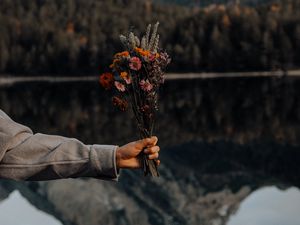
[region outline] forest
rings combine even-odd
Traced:
[[[275,0],[153,0],[160,3],[172,3],[189,6],[207,6],[213,4],[232,4],[236,3],[246,5],[255,5],[268,3],[277,1]]]
[[[300,0],[283,0],[254,6],[244,5],[238,3],[209,5],[204,7],[172,4],[162,4],[149,0],[95,0],[91,1],[79,0],[34,0],[30,1],[16,0],[1,0],[0,15],[0,74],[24,75],[93,75],[106,70],[114,53],[122,49],[118,36],[125,33],[130,29],[142,35],[147,24],[160,21],[161,48],[165,49],[172,57],[172,62],[169,68],[169,72],[206,72],[213,71],[218,72],[276,70],[284,70],[300,68]]]

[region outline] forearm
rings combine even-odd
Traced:
[[[29,128],[16,123],[8,118],[0,119],[0,137],[1,146],[0,167],[0,177],[17,180],[48,180],[65,178],[92,177],[100,179],[112,180],[117,181],[119,172],[116,163],[116,146],[110,145],[86,145],[76,139],[58,136],[41,134],[33,134]],[[3,128],[3,125],[7,126],[7,129]]]
[[[66,138],[58,136],[45,135],[41,134],[34,134],[36,135],[31,135],[15,147],[7,151],[2,160],[0,166],[0,177],[18,180],[46,180],[66,178],[89,177],[93,177],[101,179],[106,179],[117,180],[117,174],[115,158],[116,146],[92,145],[86,145],[75,139]]]

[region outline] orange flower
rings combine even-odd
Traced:
[[[120,60],[116,59],[114,59],[112,64],[108,67],[113,68],[114,68],[119,61],[120,63]]]
[[[100,75],[99,81],[102,86],[106,89],[111,89],[114,83],[113,81],[114,81],[112,73],[104,73]]]
[[[126,72],[121,72],[120,75],[123,79],[127,77],[128,77],[128,73]]]
[[[129,56],[129,52],[128,51],[124,51],[122,52],[116,53],[114,56],[114,58],[124,57],[128,57]]]
[[[127,72],[122,72],[121,71],[120,76],[124,81],[125,79],[126,84],[130,84],[131,83],[131,79]]]
[[[128,51],[124,51],[120,53],[120,56],[124,57],[128,57],[129,56],[129,52]]]
[[[135,50],[136,52],[142,56],[149,56],[150,55],[150,51],[146,50],[144,50],[141,48],[136,47]]]
[[[154,53],[156,54],[152,54],[148,57],[150,61],[154,61],[155,59],[159,58],[160,54],[159,56],[159,53]]]

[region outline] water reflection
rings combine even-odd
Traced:
[[[281,190],[274,186],[270,187],[265,187],[258,190],[254,192],[242,202],[239,209],[236,214],[231,217],[227,225],[269,225],[300,225],[300,217],[299,213],[300,205],[300,191],[297,187],[292,187],[285,190]]]
[[[162,163],[160,167],[161,178],[157,179],[144,179],[138,171],[121,171],[120,182],[116,184],[90,179],[66,180],[46,182],[25,182],[11,183],[0,181],[0,186],[7,189],[2,195],[16,188],[38,208],[53,215],[67,225],[96,225],[105,223],[107,225],[129,225],[133,224],[152,225],[224,225],[239,220],[235,224],[246,225],[245,219],[256,209],[266,216],[270,207],[265,204],[263,210],[259,204],[244,209],[244,203],[256,195],[256,190],[267,185],[282,185],[300,187],[300,153],[299,149],[300,137],[300,97],[299,80],[291,79],[216,79],[212,80],[185,81],[166,83],[162,94],[158,124],[156,130],[160,140]],[[36,132],[47,133],[75,137],[86,143],[110,143],[121,144],[136,138],[137,130],[128,113],[121,113],[113,108],[107,94],[95,83],[66,83],[62,84],[40,83],[26,83],[0,88],[0,107],[14,119],[29,126]],[[286,222],[291,221],[289,212],[282,211]],[[266,202],[273,202],[268,198],[260,197]],[[269,196],[267,192],[263,192],[263,196]],[[239,212],[234,216],[230,217],[234,212]],[[0,210],[0,218],[4,214]]]
[[[10,194],[8,198],[0,202],[0,210],[1,214],[0,219],[0,224],[7,225],[35,225],[39,224],[48,225],[63,225],[56,218],[41,211],[37,209],[31,204],[21,195],[19,191],[15,190]]]

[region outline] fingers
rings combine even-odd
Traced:
[[[148,154],[152,154],[156,153],[160,151],[160,147],[158,146],[151,146],[153,147],[148,147],[148,148],[144,150],[144,153]]]
[[[157,165],[158,166],[159,166],[161,161],[159,160],[155,160],[155,161]]]
[[[136,142],[138,148],[142,149],[149,146],[155,146],[157,144],[158,140],[159,139],[155,136],[150,137],[152,138],[147,138],[140,140]]]
[[[148,159],[156,159],[160,156],[159,155],[158,153],[153,153],[155,154],[148,155]]]
[[[160,149],[159,146],[154,146],[152,147],[148,147],[148,148],[144,150],[144,153],[148,155],[148,157],[147,155],[148,159],[157,159],[159,156],[158,151],[159,153]]]
[[[154,136],[150,138],[147,138],[140,140],[136,142],[136,148],[141,149],[141,150],[144,149],[144,153],[147,154],[147,158],[151,160],[155,160],[155,164],[156,162],[157,166],[160,165],[160,160],[158,160],[159,155],[160,147],[156,145],[158,141],[158,138],[155,136]]]
[[[153,143],[149,144],[155,146],[156,145],[158,141],[158,137],[154,136],[151,137],[152,142]]]
[[[140,159],[138,156],[141,152],[142,150],[144,154],[145,154],[147,158],[151,160],[155,160],[156,165],[160,165],[160,161],[158,159],[159,155],[158,153],[160,150],[159,146],[156,145],[158,140],[159,139],[155,136],[154,136],[150,138],[147,138],[133,142],[131,142],[125,145],[118,148],[116,156],[117,160],[117,167],[120,168],[139,168],[143,166],[140,161]]]

